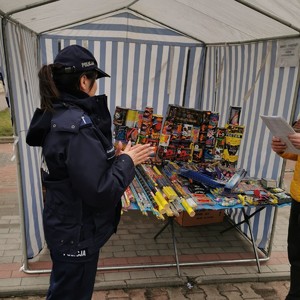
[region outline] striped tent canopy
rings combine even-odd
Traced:
[[[124,12],[106,18],[49,33],[42,36],[40,41],[42,57],[42,62],[46,64],[51,62],[61,48],[71,44],[79,44],[87,48],[94,53],[101,69],[112,76],[100,82],[99,94],[107,93],[109,100],[110,110],[112,114],[116,106],[129,107],[136,109],[143,109],[147,106],[155,107],[157,114],[164,114],[169,103],[181,105],[187,102],[190,107],[199,107],[201,84],[201,77],[203,73],[205,48],[203,44],[153,22],[145,20],[133,13]]]
[[[117,106],[139,108],[152,105],[158,114],[164,114],[169,103],[189,107],[220,112],[220,125],[224,126],[227,120],[230,106],[240,106],[243,111],[239,122],[245,126],[245,134],[239,152],[239,166],[245,168],[251,177],[269,177],[280,180],[283,163],[270,149],[271,135],[260,119],[260,114],[279,115],[291,122],[299,115],[300,107],[299,84],[300,0],[197,0],[75,0],[22,0],[14,1],[0,0],[1,37],[0,46],[0,71],[4,76],[12,107],[20,168],[20,203],[23,211],[26,257],[34,257],[43,248],[44,241],[41,217],[43,204],[39,174],[40,166],[40,150],[28,147],[25,142],[26,133],[34,110],[39,104],[39,96],[37,72],[41,65],[51,62],[60,49],[70,44],[79,44],[92,51],[103,69],[112,76],[102,80],[98,92],[108,94],[111,114]],[[264,226],[267,234],[272,222],[266,213],[266,219],[256,218],[256,228]],[[292,49],[294,59],[284,59],[281,49]],[[262,248],[268,239],[269,234],[255,237]]]

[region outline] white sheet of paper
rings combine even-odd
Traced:
[[[291,153],[300,154],[300,150],[294,147],[292,143],[288,140],[288,135],[291,134],[295,133],[294,129],[286,122],[286,120],[279,116],[266,116],[262,115],[260,116],[273,135],[281,139],[287,146],[286,152]]]

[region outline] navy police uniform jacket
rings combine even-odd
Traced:
[[[121,205],[121,196],[134,177],[134,165],[132,159],[127,154],[122,154],[116,157],[112,143],[111,124],[111,117],[107,107],[106,95],[90,97],[80,92],[80,98],[69,95],[63,95],[62,99],[54,104],[54,112],[37,109],[32,119],[26,141],[30,146],[41,146],[43,157],[47,170],[43,174],[43,182],[46,189],[46,194],[43,213],[43,223],[46,242],[51,252],[60,255],[74,256],[84,249],[84,253],[93,254],[100,249],[116,230],[120,219]]]

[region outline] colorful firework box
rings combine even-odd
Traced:
[[[151,158],[151,162],[154,162],[158,159],[156,154],[159,142],[162,124],[163,120],[163,116],[155,114],[153,114],[153,107],[146,107],[145,110],[136,110],[132,109],[124,108],[117,106],[113,117],[114,131],[114,137],[116,142],[121,141],[125,146],[129,140],[134,144],[138,143],[143,144],[149,143],[156,148],[155,152],[155,156]]]
[[[186,162],[210,162],[215,161],[215,148],[218,124],[219,118],[219,114],[214,112],[197,110],[174,105],[169,105],[164,123],[162,129],[158,152],[159,159],[164,159]]]
[[[210,163],[219,161],[231,166],[235,165],[237,161],[237,153],[244,130],[243,126],[231,124],[227,124],[224,128],[218,127],[219,117],[218,112],[204,111],[173,105],[169,105],[167,111],[164,122],[163,121],[163,116],[155,114],[152,107],[147,107],[143,110],[135,110],[126,108],[116,107],[113,119],[115,140],[126,144],[129,140],[133,143],[151,143],[156,148],[155,157],[150,161],[158,163],[164,160],[201,163]],[[235,108],[235,111],[241,112]]]

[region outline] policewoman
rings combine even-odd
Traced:
[[[107,104],[107,99],[106,95],[96,96],[97,86],[97,79],[110,76],[98,68],[96,59],[88,50],[78,45],[71,45],[59,52],[55,59],[53,64],[43,66],[38,73],[41,102],[40,107],[36,109],[27,134],[27,145],[42,147],[42,180],[47,192],[44,200],[43,221],[45,237],[53,263],[47,299],[66,300],[88,300],[92,297],[100,249],[116,231],[120,219],[121,205],[120,198],[134,177],[136,165],[145,161],[154,153],[149,144],[132,146],[130,142],[122,151],[122,145],[118,144],[115,150],[112,142],[111,119]]]

